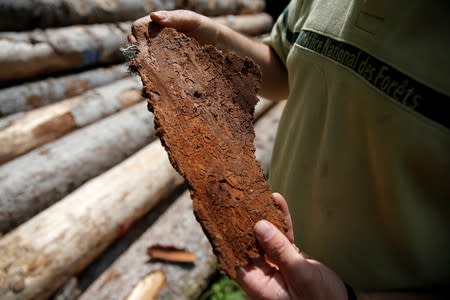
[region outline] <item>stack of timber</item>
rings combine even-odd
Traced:
[[[2,0],[0,4],[0,136],[0,299],[52,299],[56,300],[93,299],[195,299],[202,293],[216,272],[216,261],[209,244],[193,215],[191,200],[181,177],[174,171],[160,142],[155,136],[152,114],[147,110],[146,100],[142,98],[140,79],[128,73],[120,48],[126,46],[126,37],[133,20],[157,10],[188,9],[210,16],[216,21],[250,36],[258,36],[271,30],[272,19],[264,10],[265,0],[42,0],[28,1]],[[256,156],[267,171],[274,137],[283,106],[261,99],[255,110]],[[146,250],[153,245],[192,253],[190,262],[171,262],[150,258]]]

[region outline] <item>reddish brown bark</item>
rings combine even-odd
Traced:
[[[132,27],[129,41],[137,46],[139,51],[136,56],[130,63],[130,68],[137,71],[140,75],[144,85],[144,95],[149,98],[149,108],[155,113],[155,127],[168,153],[172,164],[187,180],[193,201],[195,214],[209,239],[218,258],[219,268],[234,279],[236,275],[235,267],[246,265],[250,259],[261,256],[261,251],[255,237],[253,227],[256,221],[263,219],[269,220],[281,229],[286,228],[281,214],[274,202],[260,166],[255,159],[253,142],[255,135],[252,122],[254,107],[258,100],[256,96],[261,76],[259,69],[249,58],[241,58],[232,53],[224,53],[211,46],[201,46],[194,40],[169,28],[162,29],[149,22],[149,18],[144,18],[137,21]]]

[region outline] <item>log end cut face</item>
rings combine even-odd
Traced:
[[[136,21],[129,36],[129,42],[137,47],[137,53],[130,63],[130,68],[140,74],[144,87],[144,94],[149,100],[149,108],[154,114],[157,133],[169,155],[170,161],[175,168],[187,181],[193,201],[195,215],[212,245],[214,252],[218,258],[219,268],[232,278],[236,277],[236,267],[247,265],[252,258],[259,257],[262,253],[256,240],[253,228],[258,220],[267,219],[285,232],[286,228],[281,212],[271,197],[271,193],[261,168],[255,157],[253,119],[254,108],[258,100],[256,94],[260,85],[261,76],[259,68],[249,58],[241,58],[232,53],[222,52],[211,46],[202,46],[196,41],[170,28],[162,28],[152,23],[148,17]]]

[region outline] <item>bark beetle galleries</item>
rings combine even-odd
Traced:
[[[149,98],[149,109],[154,112],[157,133],[169,155],[170,161],[175,168],[187,181],[193,202],[195,215],[212,245],[218,260],[219,268],[232,278],[236,277],[235,267],[247,265],[250,259],[258,257],[262,254],[255,237],[253,227],[259,219],[267,219],[285,232],[286,227],[281,213],[271,197],[271,193],[259,164],[255,158],[253,119],[254,107],[258,101],[257,94],[261,78],[260,70],[250,59],[239,57],[232,53],[222,52],[211,46],[202,46],[196,41],[170,28],[161,28],[154,24],[146,17],[134,22],[128,41],[138,47],[137,55],[130,62],[130,68],[138,72],[144,85],[144,95]]]

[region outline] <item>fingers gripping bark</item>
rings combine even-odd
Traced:
[[[285,235],[269,222],[265,220],[261,220],[255,224],[255,231],[261,246],[264,250],[268,259],[276,265],[277,265],[281,272],[289,274],[296,271],[295,270],[298,266],[299,254],[296,249]]]
[[[152,12],[150,15],[152,21],[164,26],[173,28],[183,32],[187,31],[187,32],[195,30],[198,28],[201,22],[202,16],[196,13],[191,11],[181,10],[176,10],[174,11],[162,11]]]
[[[182,32],[191,37],[196,39],[199,43],[204,44],[217,45],[218,36],[221,25],[213,21],[212,19],[189,10],[175,10],[173,11],[161,11],[153,12],[149,15],[152,21],[166,27],[170,27]]]
[[[272,197],[279,207],[282,213],[287,226],[286,236],[291,243],[295,243],[294,235],[291,216],[289,210],[288,206],[286,201],[282,195],[278,193],[274,193],[273,192]]]

